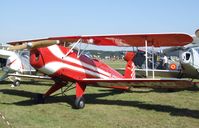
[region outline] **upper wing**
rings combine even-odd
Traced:
[[[110,35],[92,36],[73,36],[57,37],[53,37],[42,39],[32,40],[22,41],[10,42],[9,44],[15,45],[17,44],[21,44],[25,42],[32,42],[44,40],[58,40],[62,43],[72,43],[77,41],[81,38],[82,42],[96,45],[100,45],[117,46],[145,46],[145,42],[146,40],[148,44],[146,45],[151,46],[159,47],[162,46],[183,46],[187,44],[192,42],[192,37],[186,34],[177,33],[173,33],[171,34],[137,34],[119,35]]]
[[[192,82],[187,79],[182,79],[170,78],[152,79],[140,78],[136,78],[138,79],[84,79],[80,82],[83,82],[87,84],[87,85],[96,86],[108,87],[115,86],[121,86],[138,87],[158,88],[165,88],[169,89],[174,88],[187,88],[192,86]]]

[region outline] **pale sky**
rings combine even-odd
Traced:
[[[97,0],[49,0],[0,0],[0,43],[4,43],[10,41],[32,39],[59,36],[84,35],[113,34],[123,34],[146,33],[154,33],[177,32],[192,34],[194,34],[195,30],[199,28],[199,16],[198,14],[199,0]]]

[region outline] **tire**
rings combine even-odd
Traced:
[[[75,103],[75,108],[78,109],[83,109],[85,106],[85,101],[83,97],[78,97],[80,98],[76,98]]]
[[[18,80],[14,80],[13,84],[16,88],[16,86],[20,86],[20,81]]]

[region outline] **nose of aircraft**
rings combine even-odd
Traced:
[[[38,50],[40,49],[33,49],[35,50],[31,50],[30,55],[30,63],[33,67],[37,69],[42,67],[43,65],[44,67],[44,64],[42,56],[40,51]]]
[[[184,52],[182,55],[181,59],[181,63],[191,63],[191,53],[189,52]]]

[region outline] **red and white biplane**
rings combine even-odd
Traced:
[[[85,101],[83,97],[86,86],[96,86],[112,88],[127,90],[130,87],[147,86],[149,82],[157,83],[157,86],[149,86],[155,88],[173,88],[178,87],[182,88],[186,85],[190,83],[190,81],[183,79],[177,79],[171,78],[167,79],[161,78],[157,79],[153,77],[154,78],[135,78],[135,67],[133,61],[135,53],[131,52],[127,52],[125,59],[127,62],[124,75],[121,74],[106,64],[98,60],[90,58],[85,55],[83,55],[81,51],[75,48],[76,45],[83,43],[98,45],[117,46],[133,46],[138,47],[143,46],[147,47],[151,46],[155,47],[182,46],[192,42],[192,37],[186,34],[176,33],[170,34],[140,34],[118,35],[91,36],[77,36],[55,37],[42,39],[22,41],[10,42],[9,44],[14,45],[8,49],[13,50],[30,49],[30,63],[34,68],[43,73],[51,77],[51,78],[56,83],[44,94],[39,94],[37,98],[37,103],[44,103],[45,98],[49,96],[56,91],[61,88],[67,85],[69,81],[75,83],[76,92],[75,107],[78,108],[84,108],[85,104]],[[163,83],[172,83],[170,82],[178,83],[178,85],[162,84]],[[72,47],[68,47],[70,43],[74,43]],[[147,74],[147,68],[146,71]]]

